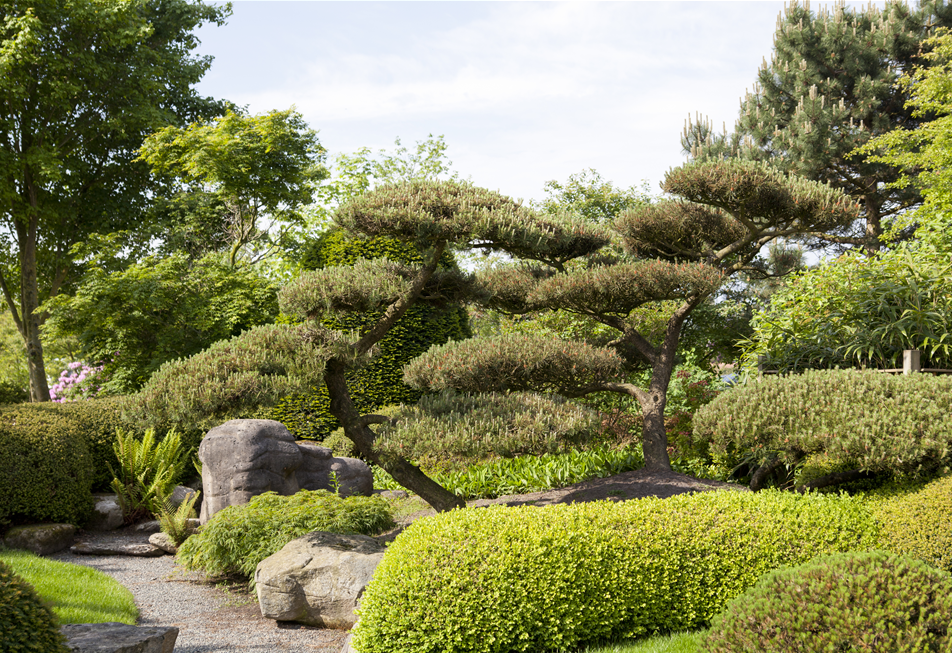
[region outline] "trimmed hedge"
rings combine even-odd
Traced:
[[[754,587],[732,601],[716,619],[700,649],[706,653],[735,653],[741,651],[755,651],[765,653],[817,653],[823,651],[879,651],[893,653],[947,653],[952,646],[952,575],[915,560],[879,551],[822,556],[802,566],[775,571],[762,578]]]
[[[452,305],[445,306],[416,302],[398,321],[378,345],[379,352],[371,364],[352,373],[348,380],[351,396],[358,411],[369,414],[384,405],[417,403],[422,393],[403,383],[403,366],[433,345],[471,337],[468,316],[464,308]],[[360,259],[377,259],[385,257],[397,262],[419,264],[423,260],[417,248],[393,238],[381,237],[364,240],[348,238],[343,231],[331,230],[322,235],[304,255],[300,264],[306,269],[320,269],[326,267],[352,265]],[[286,396],[276,406],[261,413],[257,417],[281,421],[297,438],[323,440],[341,425],[329,412],[329,398],[326,387],[322,385],[313,388],[311,393]],[[344,330],[359,329],[375,322],[381,314],[375,313],[354,314],[322,320],[325,327]],[[439,264],[446,269],[454,269],[456,265],[451,255],[446,253]]]
[[[777,454],[783,462],[793,465],[814,454],[820,454],[829,468],[849,468],[866,471],[925,475],[947,466],[952,458],[952,378],[920,374],[895,376],[871,371],[847,370],[810,370],[798,375],[768,377],[729,389],[696,412],[694,419],[694,440],[708,440],[715,455],[723,456],[731,452],[748,452],[761,464]]]
[[[32,586],[12,572],[6,564],[0,562],[0,651],[7,653],[28,653],[32,652],[53,653],[69,653],[70,649],[66,645],[66,639],[60,632],[54,615],[38,596]]]
[[[60,404],[46,402],[0,406],[0,521],[38,521],[63,522],[82,525],[90,515],[93,505],[91,491],[96,474],[95,460],[80,421]]]
[[[593,640],[634,637],[645,633],[693,629],[708,623],[729,601],[751,587],[763,573],[786,565],[803,563],[819,554],[875,548],[878,535],[877,525],[862,501],[847,496],[807,495],[769,491],[758,493],[726,491],[622,502],[600,502],[542,507],[500,507],[455,511],[416,521],[391,544],[362,600],[353,646],[362,653],[442,653],[565,650]]]
[[[932,482],[919,491],[887,499],[874,509],[874,513],[881,526],[883,546],[896,553],[911,555],[952,573],[952,475]]]

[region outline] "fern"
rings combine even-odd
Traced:
[[[116,492],[125,523],[132,523],[150,515],[159,514],[181,475],[188,460],[188,452],[183,448],[180,435],[172,428],[161,442],[156,443],[154,429],[148,429],[140,442],[133,434],[117,428],[117,438],[113,448],[119,463],[118,473],[109,465],[114,478],[110,486]]]
[[[180,546],[191,534],[191,529],[188,523],[189,519],[196,517],[194,506],[201,493],[196,491],[184,500],[178,507],[174,508],[169,500],[164,501],[156,516],[160,524],[161,529],[173,542],[176,546]]]

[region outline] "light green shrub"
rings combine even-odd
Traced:
[[[821,556],[802,566],[779,570],[766,575],[752,588],[732,601],[716,619],[701,648],[706,653],[735,653],[741,651],[756,651],[760,653],[816,653],[828,651],[879,651],[891,653],[944,653],[952,649],[952,576],[917,560],[875,551]]]
[[[728,601],[752,586],[763,573],[786,565],[802,563],[819,554],[875,547],[879,532],[863,501],[846,496],[806,495],[768,491],[757,493],[725,491],[658,499],[515,508],[499,507],[456,511],[417,521],[391,544],[363,597],[353,644],[362,653],[443,653],[566,650],[583,643],[609,638],[628,638],[655,631],[681,631],[707,624]]]
[[[48,607],[44,604],[30,585],[14,574],[6,564],[0,561],[0,651],[7,653],[68,653],[65,637],[60,633],[54,616]]]
[[[874,513],[881,526],[883,546],[893,552],[913,556],[952,573],[952,475],[932,482],[921,490],[887,499],[874,509]]]
[[[776,454],[786,463],[793,465],[816,453],[822,455],[824,464],[832,469],[853,469],[876,472],[926,475],[948,465],[952,456],[952,378],[923,375],[892,376],[872,371],[846,370],[808,370],[802,374],[778,377],[766,377],[728,390],[700,409],[694,417],[694,439],[708,439],[713,453],[724,456],[733,451],[749,452],[754,460],[764,462]]]
[[[395,423],[377,425],[375,447],[383,452],[404,457],[426,465],[445,463],[470,463],[492,458],[508,458],[523,454],[549,454],[569,451],[596,441],[601,433],[601,417],[594,411],[554,395],[548,396],[525,392],[505,393],[459,394],[449,392],[423,396],[415,406],[403,406],[392,415]]]
[[[313,491],[302,490],[291,496],[282,496],[269,492],[256,496],[247,504],[240,506],[230,506],[216,513],[199,532],[185,540],[178,552],[177,559],[185,568],[201,570],[210,575],[240,574],[253,579],[255,569],[262,560],[278,551],[290,541],[314,531],[374,535],[393,527],[391,508],[387,501],[378,497],[342,497],[323,490]]]

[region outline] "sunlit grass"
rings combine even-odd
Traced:
[[[131,592],[109,576],[92,568],[43,558],[26,551],[0,548],[0,560],[11,568],[15,574],[29,583],[51,608],[61,624],[117,622],[134,625],[139,615]]]
[[[698,653],[703,639],[707,631],[695,631],[653,636],[625,642],[607,645],[595,646],[585,649],[583,653]]]

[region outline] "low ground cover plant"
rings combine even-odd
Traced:
[[[601,446],[588,450],[582,450],[561,454],[528,455],[505,459],[498,459],[472,465],[458,471],[439,471],[427,470],[428,475],[450,491],[465,499],[493,498],[510,494],[519,494],[549,490],[596,478],[600,478],[638,469],[644,466],[644,459],[640,447],[614,449],[608,446]],[[396,490],[402,487],[379,467],[373,467],[375,488]]]
[[[278,551],[290,541],[314,531],[375,535],[394,527],[390,505],[387,501],[378,497],[342,497],[324,490],[313,491],[303,490],[291,496],[282,496],[269,492],[256,496],[247,504],[240,506],[230,506],[216,513],[202,528],[199,533],[188,538],[179,549],[177,559],[185,568],[200,570],[211,576],[238,574],[249,578],[252,584],[255,569],[262,560]]]
[[[712,452],[723,457],[740,454],[747,455],[758,465],[782,464],[791,469],[811,457],[822,456],[832,473],[822,478],[813,479],[808,485],[815,487],[867,473],[903,474],[924,476],[948,467],[952,459],[952,378],[924,375],[893,376],[869,370],[810,370],[798,375],[767,377],[730,389],[699,410],[694,418],[695,439],[709,440]]]
[[[952,573],[952,476],[945,476],[930,483],[920,490],[886,499],[874,509],[874,513],[881,526],[883,546],[891,551],[912,556]]]
[[[361,653],[444,651],[448,653],[495,651],[565,650],[591,641],[697,628],[707,623],[731,599],[752,586],[763,573],[786,565],[802,563],[821,553],[875,548],[879,530],[864,501],[852,497],[769,492],[713,492],[662,499],[513,508],[501,507],[456,511],[417,521],[391,544],[363,598],[354,643]]]
[[[0,561],[0,650],[11,653],[27,653],[31,651],[42,651],[46,653],[68,653],[69,649],[65,646],[65,638],[60,632],[53,614],[29,584],[12,572],[8,566]]]
[[[5,565],[34,588],[37,594],[49,606],[59,624],[117,622],[134,625],[139,615],[131,592],[109,576],[93,568],[44,558],[25,551],[9,549],[0,549],[0,564]]]
[[[804,565],[780,570],[768,574],[747,592],[733,600],[715,620],[702,646],[704,653],[735,653],[739,651],[756,651],[766,653],[813,653],[821,651],[888,651],[892,653],[923,653],[948,651],[952,645],[952,575],[914,559],[878,551],[821,556]]]

